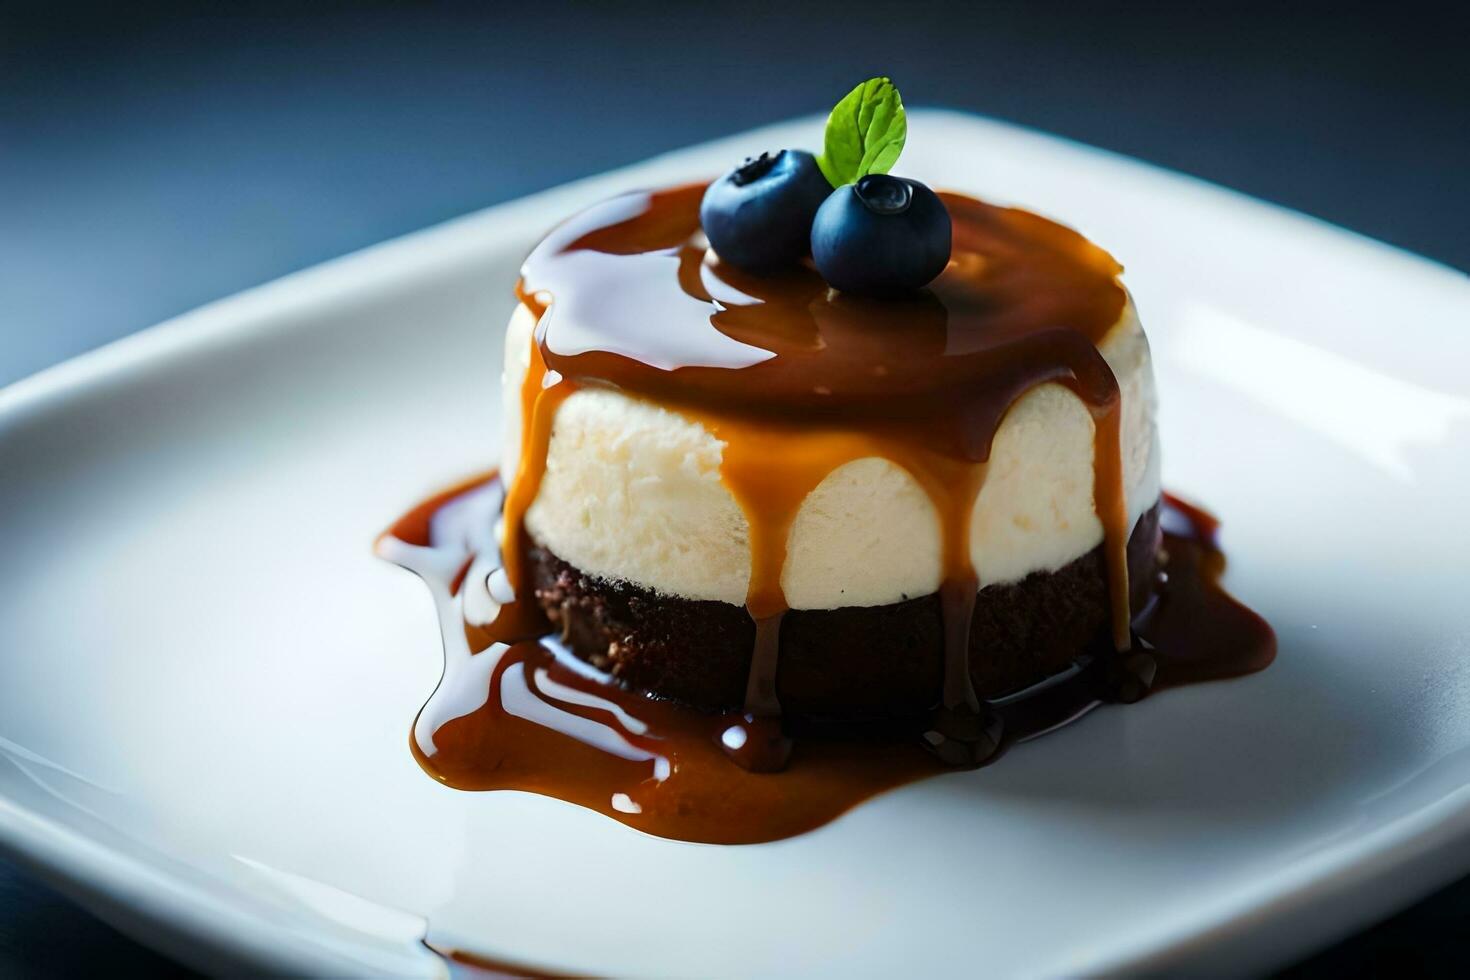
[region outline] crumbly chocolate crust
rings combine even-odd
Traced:
[[[611,582],[587,575],[538,545],[529,554],[537,600],[574,653],[631,687],[710,711],[736,710],[742,706],[754,637],[754,625],[743,606],[664,595],[632,584]],[[777,692],[787,716],[841,720],[903,719],[927,712],[938,702],[943,668],[941,604],[936,594],[887,605],[787,612],[781,626]],[[978,693],[988,698],[1026,687],[1066,668],[1085,652],[1109,650],[1107,580],[1101,546],[1056,571],[1031,574],[1019,582],[985,587],[978,594],[970,634],[971,673]],[[1133,610],[1139,612],[1154,587],[1160,538],[1158,505],[1141,516],[1130,537],[1128,552]]]

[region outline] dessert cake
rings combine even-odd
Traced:
[[[412,744],[420,765],[442,782],[465,789],[522,789],[559,796],[663,837],[729,843],[779,839],[820,825],[867,796],[952,766],[973,767],[1106,701],[1134,701],[1153,688],[1238,675],[1268,666],[1276,650],[1269,626],[1218,588],[1223,563],[1208,516],[1161,493],[1154,379],[1148,343],[1115,259],[1075,230],[1035,214],[888,175],[906,135],[902,104],[886,78],[861,84],[831,113],[821,156],[790,149],[751,158],[714,182],[624,193],[565,220],[528,255],[505,336],[502,470],[421,504],[379,540],[377,553],[421,575],[435,596],[445,643],[445,677],[416,720]]]
[[[976,692],[996,696],[1041,680],[1102,644],[1127,648],[1129,622],[1150,591],[1158,536],[1159,458],[1149,346],[1111,257],[1074,231],[1028,213],[947,194],[956,245],[950,263],[921,299],[867,298],[833,292],[811,268],[766,280],[729,268],[700,239],[698,208],[703,186],[619,198],[593,208],[556,231],[531,254],[506,337],[504,467],[512,506],[503,525],[506,552],[522,551],[536,600],[576,653],[634,687],[709,709],[777,706],[787,713],[862,717],[920,713],[938,701],[947,647],[959,645]]]

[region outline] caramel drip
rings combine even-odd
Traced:
[[[791,531],[802,502],[831,472],[849,460],[868,455],[869,440],[857,433],[813,432],[741,423],[735,420],[706,417],[700,420],[724,443],[720,476],[747,518],[751,564],[746,607],[757,628],[745,700],[745,711],[758,717],[780,715],[776,684],[781,619],[789,607],[782,583]]]
[[[1127,543],[1129,531],[1121,450],[1121,400],[1116,397],[1100,408],[1091,407],[1095,427],[1094,450],[1094,509],[1104,529],[1104,553],[1107,564],[1112,633],[1115,648],[1122,652],[1131,647],[1130,613],[1130,588],[1127,557]]]
[[[941,609],[943,622],[945,671],[941,699],[941,707],[948,712],[978,713],[980,707],[969,670],[971,621],[979,584],[971,555],[971,524],[975,505],[984,482],[985,465],[935,458],[926,466],[909,465],[908,470],[916,475],[940,518],[942,551]]]
[[[444,960],[447,967],[449,980],[544,980],[556,980],[577,975],[555,972],[446,945],[425,941],[424,946]]]
[[[545,621],[529,591],[525,571],[528,540],[524,524],[526,514],[539,492],[543,478],[555,416],[562,402],[576,390],[576,384],[548,368],[541,344],[546,330],[549,306],[530,294],[520,293],[520,299],[535,313],[537,324],[531,337],[528,368],[520,390],[521,424],[521,453],[514,479],[507,491],[503,511],[502,564],[515,599],[502,605],[495,621],[487,627],[483,645],[493,640],[512,642],[537,636],[544,629]]]
[[[1039,384],[1061,382],[1088,406],[1095,423],[1093,503],[1104,530],[1114,642],[1120,651],[1129,645],[1128,526],[1120,443],[1121,400],[1116,380],[1096,346],[1120,317],[1126,301],[1113,258],[1072,231],[1032,214],[944,194],[954,222],[954,258],[945,273],[920,295],[897,301],[867,300],[832,292],[810,268],[762,279],[724,265],[704,248],[698,234],[699,184],[663,192],[625,195],[590,210],[556,229],[526,262],[519,295],[538,318],[522,398],[522,455],[504,512],[506,572],[519,597],[523,583],[524,515],[540,487],[555,409],[578,386],[605,386],[682,411],[724,441],[721,478],[747,517],[751,558],[747,609],[756,626],[745,705],[750,716],[776,716],[780,626],[788,605],[782,583],[790,532],[804,500],[833,470],[853,460],[877,455],[905,468],[926,492],[939,519],[942,545],[941,585],[946,669],[939,705],[949,713],[980,711],[969,673],[970,618],[979,584],[971,558],[970,525],[996,430],[1014,401]],[[518,612],[496,638],[522,639],[531,621]]]

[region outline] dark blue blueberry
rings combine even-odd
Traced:
[[[932,190],[916,181],[874,173],[833,191],[817,212],[811,231],[811,253],[818,271],[830,285],[842,291],[863,295],[890,296],[918,290],[934,279],[945,267],[951,255],[951,219],[944,205]]]
[[[809,253],[812,218],[832,189],[810,153],[784,149],[773,156],[768,153],[748,160],[710,185],[703,197],[699,216],[706,236],[721,260],[753,272],[771,272],[797,263]]]

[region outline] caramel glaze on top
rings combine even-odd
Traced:
[[[695,184],[658,192],[626,194],[593,207],[560,226],[528,257],[517,294],[537,319],[522,396],[522,454],[505,507],[504,561],[518,596],[525,585],[523,518],[540,487],[555,409],[581,387],[605,387],[675,408],[725,442],[720,476],[748,519],[752,560],[747,606],[757,628],[745,706],[752,718],[778,716],[775,682],[780,618],[787,607],[781,584],[788,534],[803,500],[833,469],[869,455],[889,459],[909,472],[931,498],[941,523],[946,669],[935,742],[985,730],[968,668],[969,621],[979,583],[970,558],[970,519],[996,432],[1008,408],[1030,388],[1052,381],[1068,387],[1088,407],[1095,422],[1094,500],[1105,534],[1115,645],[1127,649],[1130,623],[1125,545],[1129,535],[1119,440],[1121,405],[1118,383],[1097,346],[1122,315],[1127,300],[1115,259],[1071,229],[1022,210],[997,207],[962,195],[941,194],[953,220],[953,258],[938,279],[910,299],[876,300],[837,293],[807,266],[778,277],[758,277],[719,262],[701,236],[697,211],[705,185]],[[541,625],[531,600],[508,603],[493,631],[507,638],[535,635]]]

